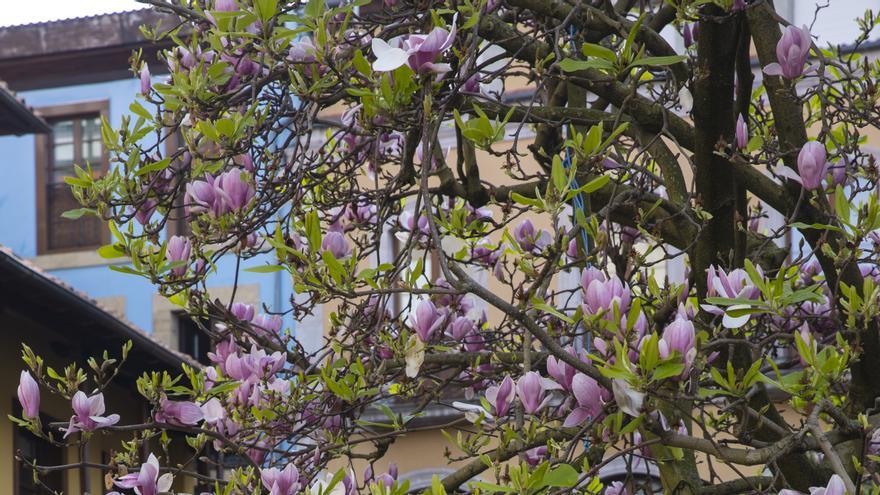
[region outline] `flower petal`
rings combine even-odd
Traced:
[[[415,335],[411,335],[407,343],[405,356],[406,370],[406,376],[410,378],[415,378],[418,374],[420,368],[424,360],[425,354],[425,347],[423,342]]]
[[[172,473],[166,473],[159,477],[157,484],[157,492],[161,493],[170,491],[173,481],[173,477]]]
[[[722,324],[725,328],[732,329],[740,328],[748,322],[751,315],[748,313],[738,316],[732,316],[725,312],[722,320]],[[744,305],[733,305],[728,307],[728,311],[733,310],[750,308],[752,306]]]
[[[587,408],[579,407],[572,410],[570,414],[567,416],[563,424],[563,427],[570,427],[577,426],[583,423],[589,416],[589,412]]]
[[[621,411],[633,417],[639,417],[641,414],[641,410],[645,397],[644,393],[636,391],[626,382],[620,379],[616,379],[612,381],[612,390],[616,402]]]
[[[763,68],[763,72],[768,75],[773,76],[782,76],[783,74],[782,68],[780,64],[775,62],[769,64]]]
[[[802,179],[796,172],[789,168],[783,165],[777,165],[770,168],[771,172],[777,175],[794,181],[802,185]]]
[[[373,69],[380,72],[384,72],[391,71],[403,65],[407,62],[408,55],[403,49],[391,47],[385,40],[377,38],[373,38],[371,43],[372,49],[376,58],[372,65]]]

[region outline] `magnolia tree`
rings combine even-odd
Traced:
[[[161,55],[171,76],[151,85],[150,66],[133,56],[142,89],[120,129],[102,128],[113,168],[99,177],[83,166],[69,182],[83,207],[67,216],[96,215],[109,222],[114,241],[101,254],[131,259],[121,270],[144,278],[202,322],[214,343],[210,366],[141,378],[138,391],[153,405],[149,423],[123,426],[101,393],[120,364],[111,360],[59,376],[28,350],[19,393],[24,411],[18,425],[73,447],[112,431],[131,435],[108,464],[112,488],[146,495],[171,490],[172,478],[195,477],[218,493],[408,493],[409,482],[371,467],[429,406],[453,406],[468,419],[448,438],[451,474],[436,478],[429,493],[632,493],[643,488],[637,476],[604,487],[597,473],[616,457],[657,466],[665,493],[872,493],[879,490],[880,316],[877,311],[880,210],[876,162],[861,146],[879,121],[876,62],[859,54],[878,21],[870,11],[853,22],[854,40],[844,48],[824,45],[804,26],[788,25],[769,1],[634,2],[543,0],[360,1],[338,5],[270,0],[144,1],[181,19],[175,26],[145,27],[146,36],[174,41]],[[212,299],[205,283],[223,264],[240,269],[262,256],[255,272],[282,272],[298,295],[281,308]],[[299,320],[321,306],[328,322],[319,348],[305,349],[282,325],[283,314]],[[38,419],[40,392],[62,395],[72,401],[72,420],[46,433]],[[188,452],[184,459],[239,460],[217,480],[170,456],[169,442]],[[683,279],[671,280],[656,269],[670,262],[687,267]],[[169,237],[167,226],[186,222],[188,230]],[[404,415],[387,405],[411,404]],[[33,462],[37,477],[52,469]]]

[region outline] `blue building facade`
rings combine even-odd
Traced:
[[[96,243],[94,234],[81,226],[71,227],[77,222],[56,217],[73,198],[55,200],[53,178],[72,169],[73,161],[101,160],[100,130],[92,126],[102,115],[118,128],[139,90],[139,81],[131,74],[127,60],[134,49],[141,49],[157,81],[166,78],[160,73],[165,66],[157,59],[157,47],[142,40],[136,26],[161,22],[161,14],[149,11],[136,11],[37,24],[0,28],[0,77],[54,127],[50,134],[0,137],[0,167],[4,168],[0,187],[0,243],[100,302],[108,309],[123,317],[173,348],[180,348],[180,309],[157,295],[154,287],[148,280],[110,270],[108,264],[119,261],[102,259],[96,252],[98,246],[107,242],[106,226],[95,224],[104,242]],[[243,263],[235,293],[236,301],[255,305],[258,313],[264,306],[273,312],[289,309],[293,285],[282,272],[265,274],[249,272],[245,268],[272,262],[272,254],[266,254]],[[218,271],[207,280],[211,296],[225,301],[232,296],[235,276],[235,259],[230,256],[218,263]],[[293,333],[295,324],[289,316],[284,317],[284,327]],[[311,339],[321,339],[319,315],[315,334]]]

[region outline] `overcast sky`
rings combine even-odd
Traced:
[[[145,6],[132,0],[2,0],[3,6],[0,10],[0,26],[5,26],[55,20],[142,8]]]

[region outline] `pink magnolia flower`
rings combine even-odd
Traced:
[[[728,273],[723,270],[712,265],[707,271],[707,296],[712,297],[734,298],[745,299],[755,299],[760,293],[760,289],[753,285],[746,271],[742,269],[735,269]],[[757,267],[759,275],[762,271]]]
[[[496,417],[506,416],[510,410],[510,408],[513,403],[515,390],[514,383],[510,376],[506,375],[499,386],[494,385],[487,388],[485,395],[490,404],[494,407]]]
[[[548,391],[561,389],[561,386],[552,380],[541,376],[536,372],[532,371],[523,375],[517,382],[516,387],[517,395],[522,403],[526,413],[531,414],[535,414],[539,412],[549,403],[551,396],[547,394]]]
[[[255,314],[255,310],[252,305],[239,302],[235,302],[237,303],[233,303],[230,309],[231,313],[240,321],[249,321],[253,320]]]
[[[293,495],[299,491],[301,487],[299,480],[299,473],[295,465],[291,463],[286,466],[282,471],[275,467],[260,470],[260,476],[263,487],[269,490],[270,495]]]
[[[169,262],[188,261],[191,253],[191,248],[189,239],[187,237],[175,235],[171,237],[168,241],[166,249],[166,258]],[[187,268],[185,264],[183,266],[179,266],[172,269],[172,273],[177,276],[181,276],[186,273]]]
[[[815,141],[808,141],[803,147],[798,156],[797,164],[801,183],[806,190],[814,190],[820,188],[822,181],[827,173],[829,165],[825,158],[827,158],[825,146]]]
[[[737,120],[735,130],[735,135],[737,147],[741,149],[745,149],[748,143],[749,136],[748,135],[748,127],[741,113]]]
[[[577,373],[572,380],[572,393],[577,403],[577,405],[566,418],[563,424],[564,427],[570,427],[579,425],[589,418],[597,418],[602,414],[604,401],[610,398],[607,391],[601,388],[596,380],[582,373]]]
[[[607,281],[602,281],[598,279],[592,280],[585,291],[583,307],[584,313],[592,315],[602,312],[611,312],[616,304],[622,314],[628,311],[631,300],[630,291],[628,285],[621,282],[620,279],[615,276]]]
[[[810,495],[846,495],[846,488],[842,479],[838,474],[833,474],[828,483],[825,487],[810,487]]]
[[[237,353],[240,349],[238,345],[234,342],[231,336],[230,337],[217,343],[213,352],[208,352],[208,358],[215,364],[219,365],[220,369],[224,374],[226,373],[225,364],[229,356]]]
[[[804,323],[800,328],[796,338],[800,338],[801,340],[812,353],[815,353],[817,350],[817,342],[811,333],[810,328],[808,323]],[[806,366],[807,362],[804,358],[804,356],[799,356],[799,361],[802,366]]]
[[[788,26],[777,44],[776,51],[778,62],[769,64],[764,68],[764,73],[773,76],[781,76],[787,79],[795,79],[801,76],[804,72],[804,66],[808,57],[811,44],[811,39],[809,30],[806,25],[801,28],[793,26]]]
[[[413,34],[397,38],[390,43],[378,38],[373,38],[371,42],[373,52],[377,59],[372,63],[373,71],[384,72],[392,71],[406,64],[416,73],[430,73],[443,74],[452,69],[448,64],[435,62],[437,58],[449,49],[455,41],[457,14],[453,21],[452,30],[448,31],[440,27],[436,27],[427,35]]]
[[[438,310],[432,301],[428,299],[422,299],[418,304],[415,311],[410,317],[410,324],[422,342],[428,342],[432,340],[437,330],[444,326],[446,319],[446,314]]]
[[[252,321],[253,326],[265,333],[274,334],[280,333],[283,325],[281,316],[277,315],[270,315],[261,313],[255,317]]]
[[[398,222],[405,231],[411,232],[418,236],[418,235],[427,236],[430,231],[427,217],[421,213],[417,216],[408,211],[403,211],[398,218]],[[405,242],[408,240],[406,235],[400,236],[399,234],[398,238]]]
[[[760,294],[760,289],[752,283],[746,271],[742,269],[735,269],[728,274],[722,269],[711,265],[707,271],[707,296],[731,299],[756,299]],[[749,314],[734,317],[729,315],[720,307],[709,304],[702,304],[701,308],[711,314],[724,316],[723,325],[728,328],[738,328],[747,323],[750,318]],[[757,267],[758,274],[762,275],[761,268]],[[739,305],[734,305],[730,308],[743,308]]]
[[[233,12],[239,10],[235,0],[215,0],[214,5],[214,10],[218,11],[227,12]]]
[[[571,391],[572,381],[576,373],[576,369],[561,359],[558,359],[552,355],[548,356],[546,366],[548,374],[567,391]],[[574,350],[570,345],[565,349],[568,353],[574,356],[576,355]]]
[[[818,189],[822,186],[822,181],[828,173],[830,165],[827,161],[827,154],[824,145],[815,141],[808,141],[804,145],[799,153],[797,163],[798,173],[784,166],[777,166],[772,169],[776,174],[792,180],[801,184],[804,189],[810,191]]]
[[[620,481],[614,481],[605,489],[604,495],[629,495],[629,492],[624,483]]]
[[[170,491],[174,476],[170,473],[166,473],[160,476],[160,468],[159,463],[155,455],[150,454],[146,463],[142,464],[139,472],[125,475],[114,481],[115,486],[125,489],[133,489],[137,495],[155,495]]]
[[[528,252],[539,253],[552,243],[551,235],[543,229],[537,230],[528,218],[514,228],[514,238],[523,250]]]
[[[225,372],[229,377],[239,381],[252,382],[272,376],[280,370],[286,363],[284,356],[280,351],[268,355],[266,351],[254,345],[248,353],[236,354],[230,354],[227,358],[225,364]]]
[[[545,446],[539,446],[526,451],[524,456],[526,461],[531,467],[535,467],[542,463],[547,458],[548,454],[548,448]]]
[[[390,463],[387,473],[382,473],[375,477],[371,466],[368,466],[364,473],[365,484],[370,485],[381,485],[387,490],[391,489],[397,481],[398,477],[398,469],[396,463]]]
[[[28,418],[36,418],[39,416],[40,402],[40,391],[39,386],[27,370],[21,372],[19,385],[17,389],[18,398],[21,405],[24,416]]]
[[[351,247],[348,241],[343,234],[337,231],[331,231],[325,235],[322,241],[322,251],[328,252],[332,254],[335,259],[345,259],[351,255]]]
[[[187,184],[186,189],[186,207],[187,213],[200,213],[207,212],[214,216],[219,216],[226,212],[222,197],[217,194],[217,190],[215,186],[216,179],[209,174],[205,174],[204,180],[197,180]]]
[[[193,402],[187,401],[174,401],[163,398],[160,402],[159,410],[155,413],[154,418],[157,422],[166,423],[174,425],[192,426],[197,424],[204,419],[204,414],[201,408]]]
[[[224,203],[229,211],[237,211],[246,207],[253,199],[255,195],[255,191],[248,181],[249,174],[239,169],[232,169],[218,176],[214,182],[216,194],[222,197]]]
[[[158,207],[158,201],[153,198],[147,198],[139,206],[135,212],[134,215],[135,220],[142,225],[147,225]]]
[[[151,75],[148,66],[145,62],[141,68],[139,72],[140,86],[140,90],[143,95],[149,95],[151,88]]]
[[[471,319],[464,316],[458,316],[452,323],[449,328],[449,335],[456,341],[461,341],[466,337],[475,331],[474,323]]]
[[[603,272],[591,266],[583,269],[581,276],[581,287],[584,292],[586,292],[590,284],[594,280],[598,280],[603,283],[607,280]]]
[[[694,42],[694,38],[692,30],[691,24],[685,23],[682,29],[682,33],[685,49],[690,48]]]
[[[664,359],[668,357],[673,351],[677,352],[683,356],[688,356],[694,348],[695,342],[695,331],[693,323],[689,319],[677,316],[675,320],[665,327],[661,340],[663,343],[660,348],[660,357]]]
[[[574,260],[578,258],[579,252],[576,238],[572,238],[569,242],[566,251],[566,255],[569,260]]]
[[[118,422],[120,418],[118,414],[112,414],[108,416],[103,416],[105,410],[104,397],[102,392],[88,397],[83,391],[79,391],[72,397],[72,406],[74,413],[64,436],[65,438],[72,433],[80,431],[90,431],[114,425]]]
[[[215,397],[203,403],[200,407],[205,422],[210,425],[215,425],[226,419],[226,412],[219,400]]]

